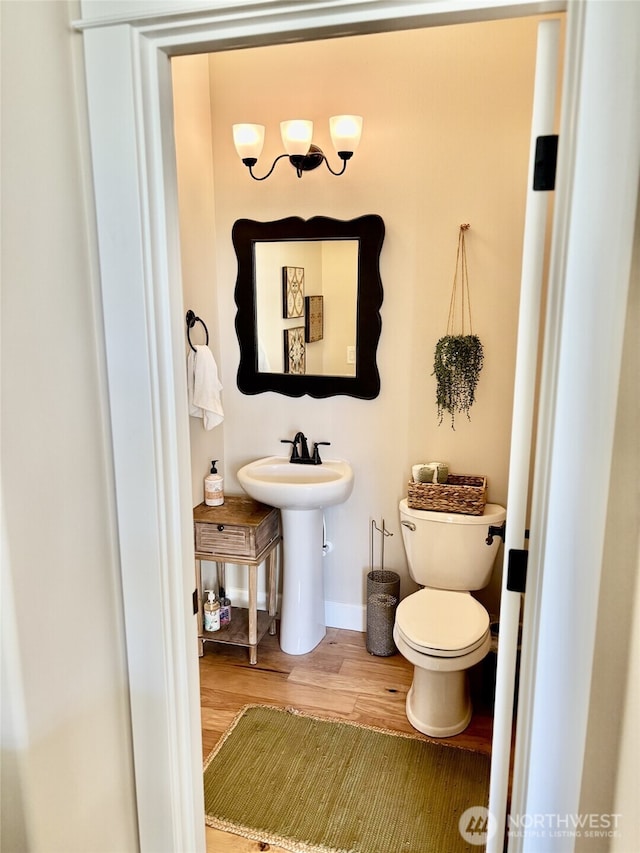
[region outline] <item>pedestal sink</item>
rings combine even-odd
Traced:
[[[323,508],[346,501],[353,490],[353,470],[347,462],[340,460],[327,460],[318,465],[290,463],[287,457],[273,456],[257,460],[239,469],[237,475],[242,488],[255,500],[280,508],[283,528],[283,584],[280,631],[280,646],[284,652],[294,655],[304,654],[314,649],[326,634],[322,556],[323,536]]]

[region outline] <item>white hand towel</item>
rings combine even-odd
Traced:
[[[191,348],[188,355],[188,388],[189,412],[191,416],[203,418],[203,425],[205,429],[209,430],[221,423],[224,417],[220,394],[222,386],[218,377],[217,367],[212,353],[208,346],[196,344],[195,351]]]

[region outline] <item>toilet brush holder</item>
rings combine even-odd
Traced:
[[[367,576],[367,622],[366,647],[369,653],[379,656],[391,656],[397,652],[393,637],[395,617],[400,595],[400,578],[398,574],[384,569],[384,547],[385,539],[393,535],[386,527],[384,519],[382,519],[382,528],[378,527],[375,520],[371,520],[370,537],[370,570]],[[374,542],[375,532],[380,533],[380,569],[374,571]]]
[[[400,593],[400,578],[398,574],[392,571],[384,570],[371,570],[367,576],[367,615],[366,648],[369,653],[378,656],[391,656],[397,652],[393,637],[393,630]]]

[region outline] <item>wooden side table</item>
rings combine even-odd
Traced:
[[[248,646],[250,664],[257,664],[257,645],[268,630],[273,636],[276,632],[276,549],[281,541],[279,509],[258,502],[247,496],[225,496],[225,504],[213,508],[202,503],[193,509],[198,611],[199,656],[203,655],[205,641]],[[232,607],[231,623],[214,632],[205,631],[203,625],[203,601],[201,571],[201,560],[216,562],[220,584],[224,587],[224,563],[248,566],[248,608]],[[262,562],[266,562],[267,578],[267,611],[257,611],[257,569]]]

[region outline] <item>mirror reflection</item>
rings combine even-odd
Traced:
[[[315,240],[311,241],[292,241],[258,242],[254,245],[258,371],[267,373],[354,377],[356,372],[358,256],[358,240]]]
[[[381,330],[380,309],[384,298],[379,263],[385,228],[380,215],[368,214],[348,221],[316,216],[309,220],[293,217],[268,222],[240,219],[233,224],[232,237],[238,264],[235,299],[238,308],[235,322],[240,352],[237,382],[239,390],[246,394],[274,392],[292,396],[308,395],[321,398],[343,394],[364,399],[374,399],[380,392],[380,378],[376,361],[376,352]]]

